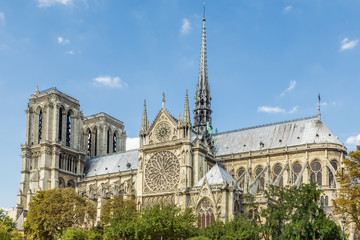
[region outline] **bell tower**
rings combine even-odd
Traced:
[[[26,113],[26,135],[25,144],[21,145],[22,157],[22,164],[20,188],[18,193],[17,208],[17,213],[18,217],[22,210],[27,210],[32,197],[38,191],[59,187],[76,187],[76,183],[79,181],[83,174],[85,157],[82,141],[83,115],[80,109],[79,101],[53,88],[40,92],[37,87],[35,91],[30,97]]]

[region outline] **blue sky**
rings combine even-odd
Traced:
[[[150,1],[128,0],[2,0],[0,4],[0,95],[2,106],[0,125],[1,136],[0,185],[2,192],[0,207],[7,208],[15,205],[20,182],[21,156],[20,145],[25,141],[26,116],[24,111],[29,97],[38,85],[40,90],[54,87],[78,99],[85,115],[105,112],[123,121],[129,138],[136,137],[140,128],[143,100],[147,99],[148,115],[151,122],[161,108],[162,92],[166,93],[166,107],[174,116],[183,111],[186,88],[189,90],[191,111],[194,104],[194,95],[199,69],[202,17],[202,1],[186,0],[154,0]],[[360,88],[360,0],[304,0],[300,1],[236,0],[212,1],[206,2],[206,12],[208,71],[212,97],[213,125],[219,132],[262,124],[310,116],[317,114],[317,95],[322,94],[322,121],[350,150],[360,143],[359,108],[358,92]]]

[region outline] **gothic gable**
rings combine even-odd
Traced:
[[[178,133],[177,126],[178,124],[176,119],[168,113],[168,111],[164,109],[162,109],[157,116],[148,131],[148,139],[149,144],[159,143],[168,141],[175,140],[178,138]]]

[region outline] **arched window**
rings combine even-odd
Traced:
[[[110,148],[110,130],[108,130],[107,133],[107,154],[109,154]]]
[[[265,181],[264,174],[260,177],[260,182],[258,186],[258,190],[263,189],[264,189],[265,185]],[[259,176],[260,174],[261,172],[262,174],[263,168],[260,166],[256,169],[255,174],[256,176],[255,177]]]
[[[75,188],[75,184],[73,180],[69,180],[67,184],[67,187],[70,187]]]
[[[38,133],[38,143],[40,143],[42,135],[42,129],[43,125],[42,127],[43,119],[43,115],[42,110],[40,110],[39,117]]]
[[[244,188],[245,180],[245,168],[240,168],[238,171],[237,175],[238,179],[238,185],[241,187],[239,188]]]
[[[302,183],[302,176],[299,176],[302,169],[302,165],[301,164],[297,162],[297,164],[296,162],[293,166],[293,170],[292,172],[293,176],[293,180],[294,182],[292,183],[295,183],[298,177],[301,177],[301,180],[300,180]]]
[[[311,171],[310,178],[311,182],[317,183],[319,185],[317,186],[322,186],[322,167],[320,162],[316,160],[311,165]]]
[[[324,208],[324,196],[321,196],[321,203],[320,201],[321,205],[320,203],[320,208]]]
[[[276,164],[274,168],[273,169],[273,184],[279,176],[282,170],[282,166],[280,164]],[[279,186],[283,186],[283,176],[280,176]]]
[[[64,188],[65,187],[65,183],[64,179],[60,177],[58,180],[59,181],[58,186],[60,188]]]
[[[97,156],[97,137],[98,133],[97,135],[98,131],[96,127],[95,132],[95,137],[94,135],[95,141],[94,156]]]
[[[60,106],[59,113],[59,117],[58,124],[59,122],[58,129],[58,141],[60,142],[62,139],[62,129],[63,113],[62,109]]]
[[[87,156],[90,157],[91,155],[91,132],[89,129],[88,134],[87,149]]]
[[[328,196],[325,196],[325,205],[327,208],[328,204]]]
[[[67,117],[67,121],[66,136],[66,146],[70,146],[71,128],[71,117],[70,112],[68,112]]]
[[[336,187],[335,182],[334,176],[331,170],[328,167],[328,174],[329,180],[328,178],[329,186],[332,187]],[[336,160],[333,160],[330,162],[334,170],[337,171],[338,165]]]
[[[203,229],[204,228],[209,227],[213,224],[214,218],[214,212],[213,207],[210,201],[206,198],[204,199],[203,199],[199,205],[198,211],[199,223],[199,227]]]
[[[117,140],[116,133],[114,133],[113,138],[113,152],[115,153],[117,150]]]
[[[60,154],[59,159],[59,169],[62,169],[63,165],[62,160],[63,162],[63,154]]]

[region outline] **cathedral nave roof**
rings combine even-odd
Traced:
[[[257,151],[263,149],[268,149],[314,143],[332,143],[341,145],[341,144],[337,137],[332,134],[329,130],[317,116],[289,121],[270,124],[241,129],[227,132],[219,133],[214,136],[214,147],[216,156],[232,154],[253,151]]]
[[[133,150],[114,154],[106,156],[96,157],[88,160],[85,165],[85,177],[91,177],[99,175],[110,174],[118,172],[123,172],[131,170],[138,169],[138,149]]]

